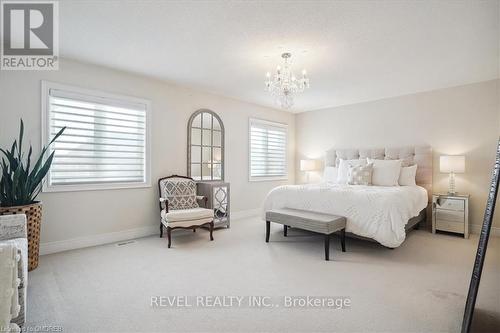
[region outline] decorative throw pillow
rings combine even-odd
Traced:
[[[168,200],[169,210],[174,210],[195,208],[199,207],[196,198],[196,184],[193,180],[180,178],[170,178],[162,181],[162,196]]]
[[[338,168],[338,174],[337,183],[342,184],[347,184],[348,180],[348,172],[350,167],[355,166],[362,166],[367,164],[367,163],[366,159],[360,159],[346,160],[340,159],[340,160]]]
[[[338,168],[336,167],[325,167],[323,177],[323,181],[329,183],[337,183],[338,173]]]
[[[348,184],[351,185],[371,185],[372,181],[373,164],[369,162],[369,164],[362,166],[364,165],[353,166],[349,168],[348,177]]]
[[[401,168],[402,160],[378,160],[368,159],[368,162],[373,164],[372,184],[379,186],[398,186],[399,177],[401,172]]]
[[[399,178],[399,185],[404,186],[415,186],[416,184],[416,177],[417,165],[412,165],[414,166],[404,167],[401,168],[401,172]]]

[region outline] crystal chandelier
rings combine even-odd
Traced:
[[[305,69],[302,71],[302,75],[300,79],[297,79],[292,70],[290,61],[291,53],[283,53],[281,57],[285,60],[283,66],[277,66],[276,72],[271,78],[271,73],[267,71],[265,83],[267,92],[268,90],[273,95],[276,101],[282,108],[287,109],[291,108],[293,105],[294,94],[303,92],[307,88],[309,88],[309,80],[306,75],[307,73]]]

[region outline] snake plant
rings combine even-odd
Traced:
[[[41,185],[46,175],[49,170],[54,156],[54,151],[45,159],[48,148],[64,131],[65,127],[60,130],[54,137],[47,146],[44,146],[36,162],[32,165],[31,162],[33,149],[31,145],[26,156],[23,150],[24,125],[21,118],[20,126],[19,139],[15,140],[10,149],[0,149],[0,152],[3,154],[1,164],[0,193],[0,207],[7,207],[34,204],[41,189]]]

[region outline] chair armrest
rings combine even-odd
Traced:
[[[209,199],[205,196],[198,196],[197,194],[196,199],[197,202],[199,203],[197,204],[203,207],[206,208],[208,200]]]
[[[15,214],[13,215],[6,215],[0,216],[0,240],[6,240],[18,238],[27,238],[26,214]]]
[[[161,197],[159,198],[160,210],[166,209],[167,213],[168,211],[168,207],[169,203],[168,199]]]

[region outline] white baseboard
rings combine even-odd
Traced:
[[[470,233],[475,234],[480,234],[480,233],[482,226],[483,225],[473,224],[471,225],[470,226]],[[500,228],[498,227],[494,227],[492,226],[491,228],[490,235],[496,237],[500,237]]]
[[[118,242],[153,235],[159,232],[159,226],[148,226],[145,227],[130,229],[117,232],[108,233],[88,236],[59,241],[44,243],[40,243],[40,255],[50,254],[70,250],[106,244]]]
[[[66,240],[44,243],[40,244],[40,255],[44,255],[71,250],[117,242],[154,235],[159,233],[159,226],[148,226],[144,227],[131,229],[116,232],[80,237]],[[256,209],[246,210],[231,213],[231,221],[257,216],[260,214],[261,210],[260,208]]]

